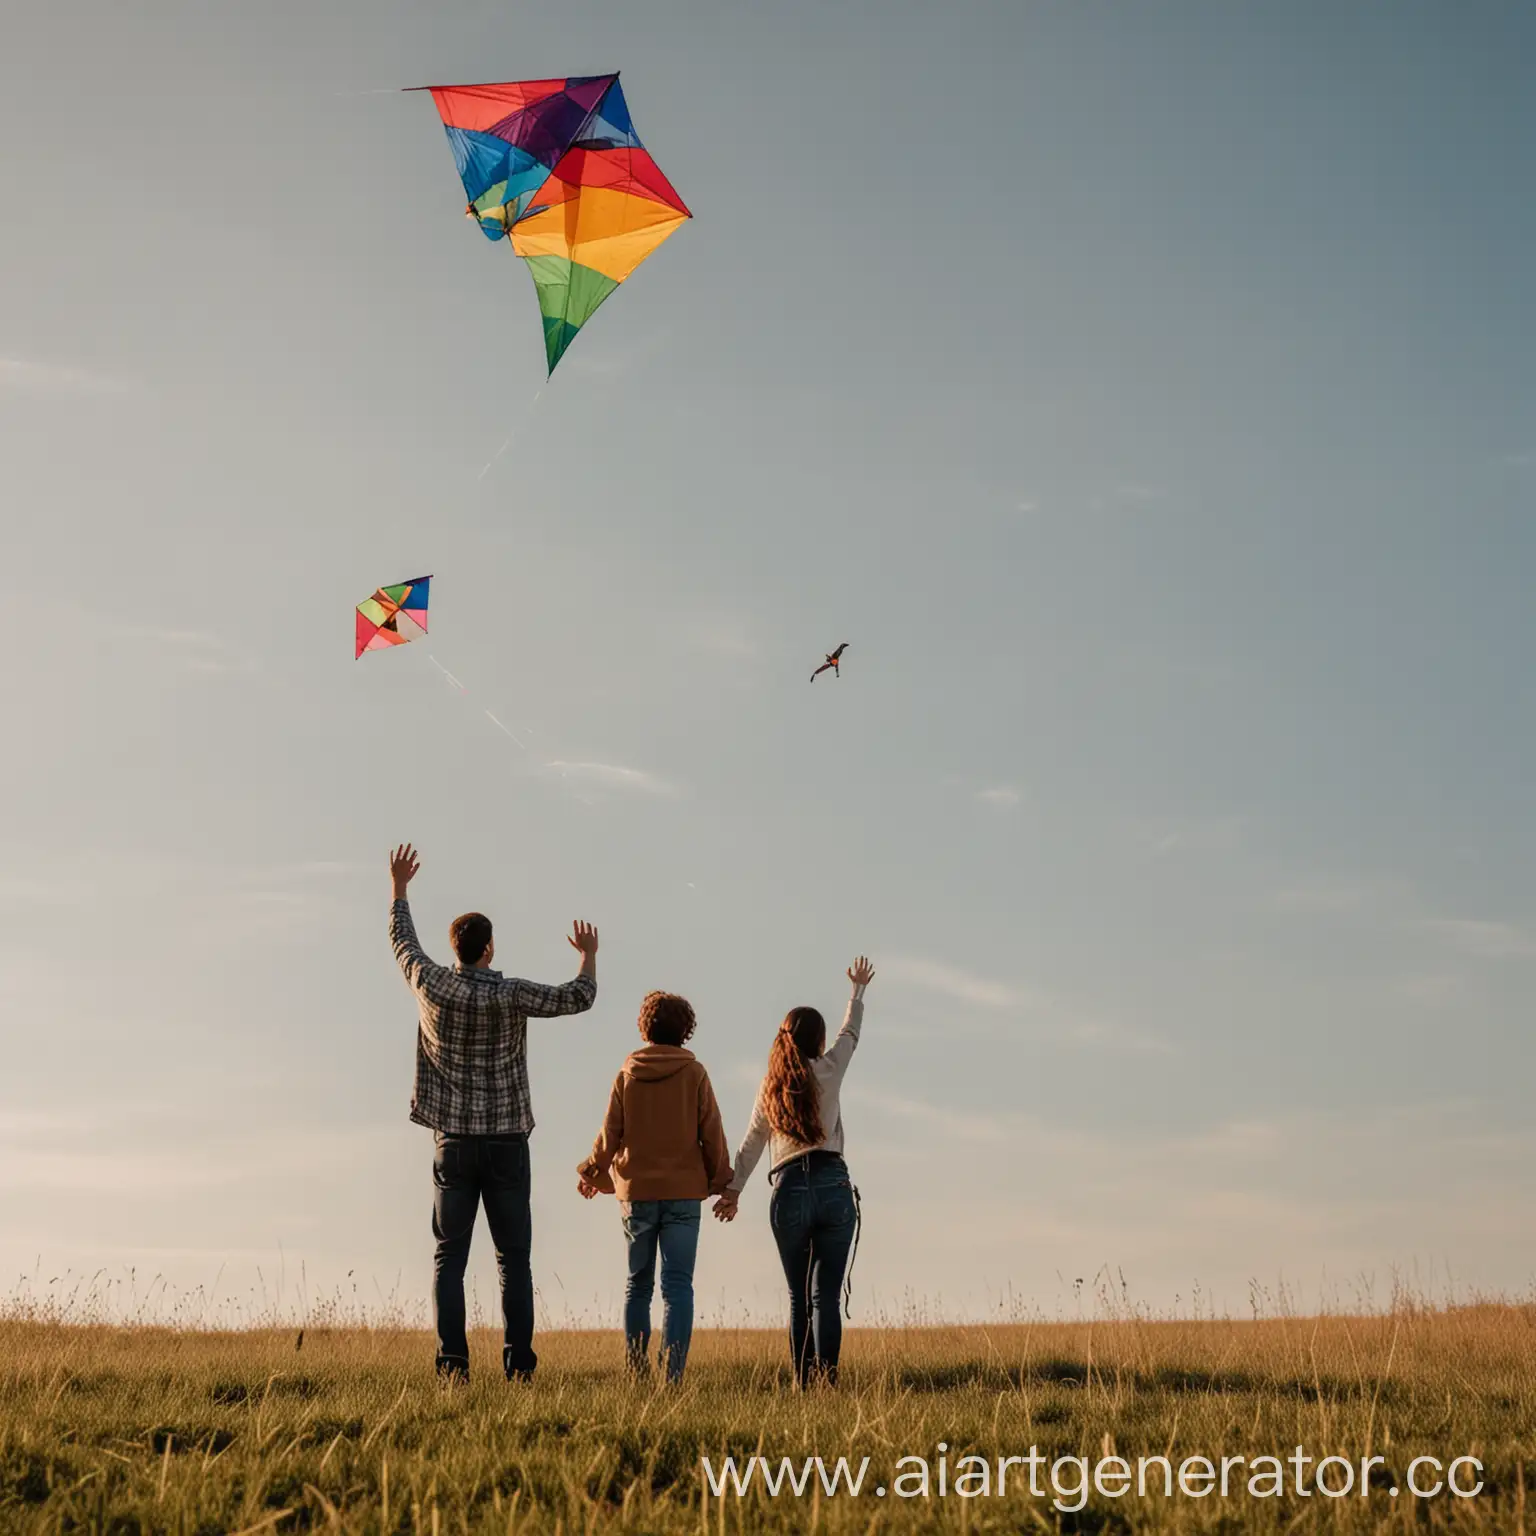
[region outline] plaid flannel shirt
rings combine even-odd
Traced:
[[[528,1134],[534,1126],[526,1062],[527,1017],[550,1017],[584,1012],[594,1005],[597,984],[584,974],[552,987],[504,976],[498,971],[436,964],[421,949],[406,899],[392,903],[390,937],[396,959],[418,1003],[419,1021],[411,1121],[454,1135]]]

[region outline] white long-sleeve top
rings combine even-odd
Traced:
[[[863,1015],[863,987],[855,984],[842,1025],[830,1048],[809,1064],[816,1085],[820,1123],[824,1132],[823,1140],[812,1147],[796,1142],[772,1127],[765,1112],[763,1090],[760,1084],[749,1125],[737,1151],[729,1191],[741,1192],[760,1159],[766,1145],[770,1150],[770,1170],[789,1160],[820,1149],[841,1154],[844,1149],[844,1132],[840,1109],[840,1086],[859,1040]]]

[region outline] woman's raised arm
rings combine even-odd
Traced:
[[[845,1070],[860,1038],[863,1015],[863,993],[874,975],[873,967],[865,956],[859,956],[847,973],[853,987],[842,1026],[825,1057],[833,1063],[839,1072]]]

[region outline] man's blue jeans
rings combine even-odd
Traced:
[[[624,1230],[628,1245],[628,1275],[624,1318],[628,1360],[632,1370],[645,1368],[651,1332],[651,1309],[658,1249],[661,1257],[661,1287],[664,1309],[661,1359],[668,1381],[679,1380],[686,1364],[693,1319],[693,1276],[699,1233],[701,1200],[695,1199],[620,1202]]]
[[[798,1382],[803,1387],[818,1379],[836,1383],[842,1335],[839,1295],[856,1229],[857,1212],[848,1168],[840,1155],[819,1150],[789,1162],[774,1172],[775,1189],[770,1204],[770,1220],[789,1290],[791,1347]]]
[[[527,1135],[460,1136],[435,1133],[433,1230],[436,1241],[433,1299],[437,1338],[437,1370],[442,1374],[467,1377],[469,1361],[465,1321],[464,1277],[478,1205],[483,1201],[494,1247],[500,1278],[504,1328],[503,1365],[508,1378],[529,1378],[538,1362],[531,1343],[534,1330],[534,1297],[531,1264],[530,1160]]]

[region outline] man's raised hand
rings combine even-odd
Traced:
[[[581,920],[575,920],[572,933],[568,938],[568,943],[586,958],[594,957],[598,949],[598,932],[592,924]]]
[[[404,898],[409,884],[419,870],[419,858],[411,844],[403,844],[394,850],[390,858],[390,869],[394,898],[399,900]]]
[[[863,956],[859,956],[847,973],[851,981],[857,986],[867,986],[874,976],[875,972],[869,960]]]

